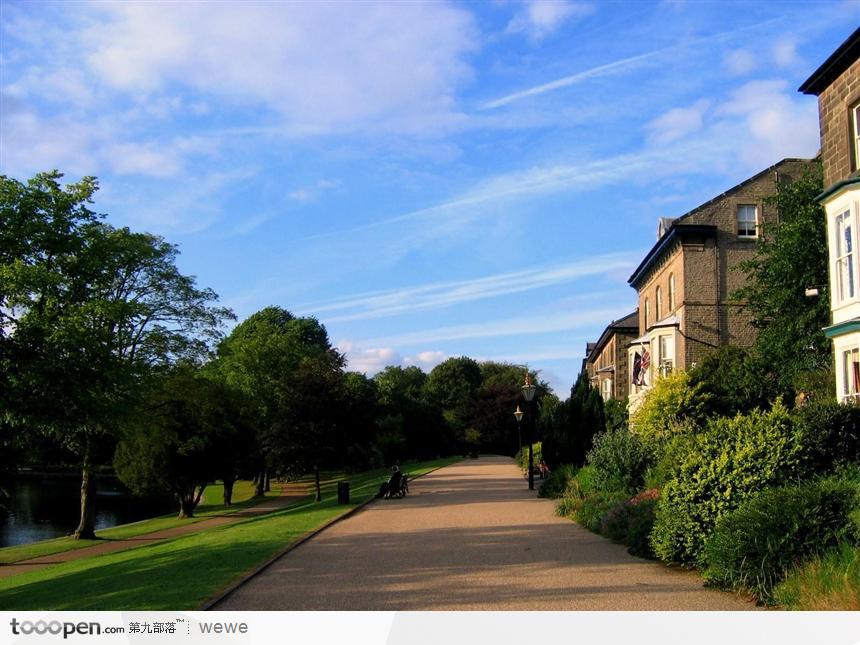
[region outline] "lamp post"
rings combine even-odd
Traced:
[[[518,435],[518,449],[521,459],[522,447],[521,428],[521,424],[523,413],[520,408],[519,404],[517,404],[517,407],[514,413],[513,413],[517,421]]]
[[[525,382],[522,388],[523,395],[528,405],[529,425],[529,438],[528,476],[529,490],[534,490],[533,455],[533,443],[535,418],[532,402],[537,389],[535,385],[531,383],[530,375],[527,370],[525,377]]]

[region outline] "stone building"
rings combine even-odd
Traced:
[[[833,341],[837,398],[842,401],[860,399],[860,289],[857,252],[860,209],[860,61],[860,29],[858,29],[798,88],[801,93],[818,96],[821,151],[825,189],[818,199],[825,209],[827,225],[832,323],[824,332]]]
[[[756,331],[742,302],[733,299],[733,294],[745,284],[745,274],[738,269],[738,264],[753,257],[763,225],[777,221],[778,215],[774,206],[765,203],[765,199],[775,193],[777,182],[790,182],[816,161],[799,159],[784,159],[678,218],[660,218],[658,225],[658,240],[627,281],[638,293],[638,336],[628,347],[628,380],[631,384],[630,403],[631,409],[636,407],[643,391],[651,387],[659,374],[667,374],[677,369],[689,369],[709,353],[724,345],[749,346],[755,341]]]
[[[626,401],[629,394],[628,355],[627,349],[630,342],[638,336],[638,312],[634,312],[609,324],[596,342],[587,344],[587,353],[584,363],[592,386],[598,389],[604,401],[615,399]]]

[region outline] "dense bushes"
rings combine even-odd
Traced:
[[[688,450],[678,465],[677,474],[663,487],[652,538],[655,553],[662,559],[700,564],[704,543],[719,517],[735,509],[750,495],[767,487],[796,479],[803,471],[804,445],[788,412],[778,401],[768,413],[756,410],[747,415],[739,415],[731,419],[713,418],[701,433],[692,435]]]
[[[860,408],[853,405],[842,405],[832,401],[815,403],[799,408],[793,414],[796,423],[804,434],[808,449],[808,469],[817,472],[823,472],[842,465],[860,462]]]
[[[538,493],[540,497],[549,498],[559,498],[564,494],[570,482],[576,476],[576,467],[569,465],[562,465],[552,470],[548,477],[544,480],[539,489]]]
[[[662,378],[659,378],[640,405],[632,414],[630,420],[630,430],[648,440],[661,440],[672,436],[678,428],[678,423],[687,420],[695,422],[705,419],[711,396],[704,392],[702,383],[692,384],[689,375],[681,370]]]
[[[765,409],[770,407],[770,403],[781,396],[789,400],[793,398],[793,393],[780,386],[777,380],[770,377],[771,366],[760,357],[744,349],[732,346],[725,346],[705,357],[698,365],[689,372],[689,385],[707,395],[707,413],[730,417],[756,408]]]
[[[653,558],[654,554],[650,541],[650,534],[653,528],[659,491],[655,489],[645,491],[610,508],[600,519],[600,533],[616,541],[621,542],[629,546],[629,552],[637,556]]]
[[[587,456],[587,463],[593,466],[595,471],[593,480],[596,489],[604,491],[621,491],[633,495],[643,487],[646,473],[654,462],[654,454],[642,437],[622,428],[600,434],[595,438],[594,446]]]
[[[713,533],[706,541],[704,554],[708,565],[703,576],[710,582],[726,588],[750,590],[760,601],[771,602],[774,587],[785,575],[788,570],[804,559],[822,553],[843,543],[856,543],[860,533],[850,516],[858,504],[858,492],[855,483],[843,479],[829,478],[793,486],[769,489],[746,501],[736,510],[720,517]]]

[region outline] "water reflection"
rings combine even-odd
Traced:
[[[7,508],[6,512],[0,511],[0,547],[22,544],[69,534],[78,526],[80,508],[80,476],[41,475],[37,476],[18,476],[7,489],[9,497],[4,503]],[[170,498],[139,498],[131,496],[115,478],[99,476],[97,481],[96,530],[136,521],[174,512],[176,506]]]

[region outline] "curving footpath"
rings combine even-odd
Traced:
[[[280,558],[212,608],[218,610],[740,610],[757,608],[750,602],[728,593],[704,588],[698,575],[634,557],[621,547],[554,513],[555,502],[538,498],[528,489],[516,465],[506,457],[484,457],[447,466],[413,482],[408,498],[374,502],[359,513],[335,525]]]

